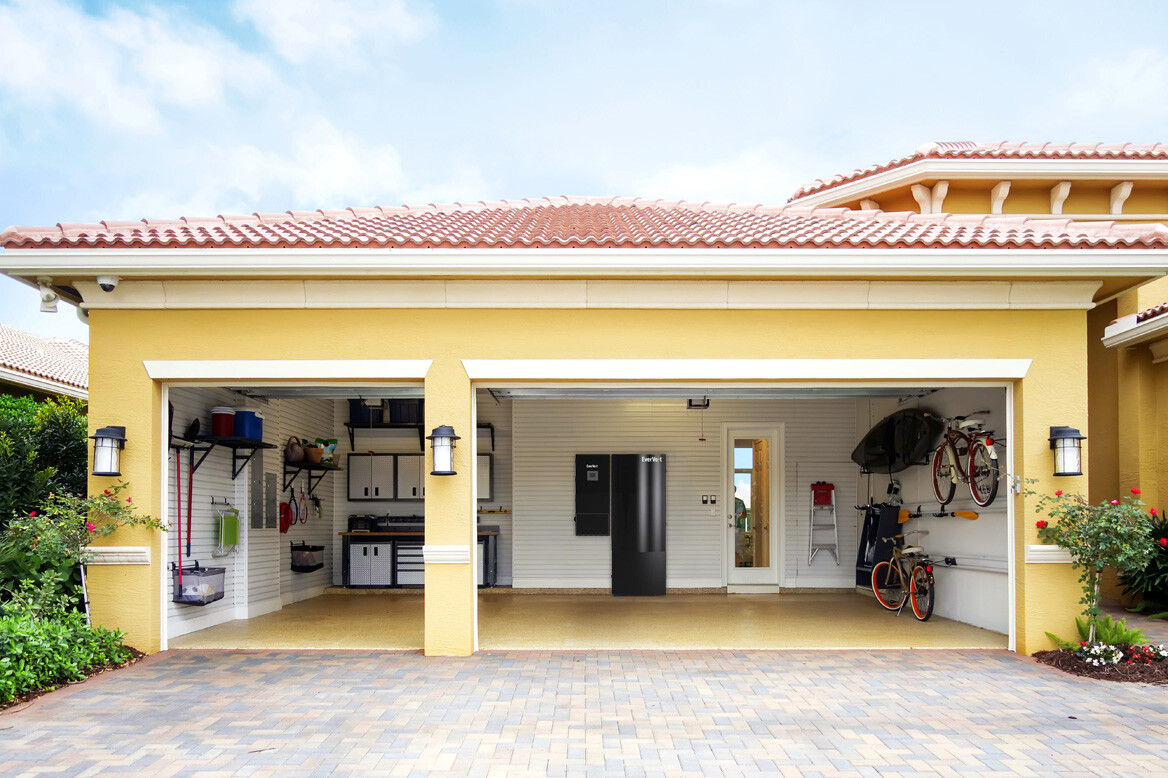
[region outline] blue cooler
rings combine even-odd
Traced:
[[[238,437],[259,441],[263,441],[263,416],[258,411],[240,408],[236,410],[234,418],[234,434]]]

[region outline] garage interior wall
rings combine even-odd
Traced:
[[[896,399],[861,399],[712,400],[706,413],[687,409],[685,400],[517,400],[514,404],[514,586],[518,588],[607,588],[611,581],[610,538],[574,535],[574,456],[578,453],[665,453],[667,459],[667,587],[702,588],[725,586],[723,557],[726,505],[722,429],[727,425],[783,425],[785,467],[781,525],[783,564],[781,586],[785,589],[854,588],[858,527],[863,515],[854,508],[871,497],[885,499],[888,476],[863,476],[849,457],[858,440],[880,419],[900,408],[918,405],[946,416],[990,408],[989,425],[1005,426],[1005,391],[1000,388],[940,389],[920,400],[901,403]],[[1009,500],[1004,479],[997,500],[974,521],[929,515],[939,510],[931,489],[929,467],[918,465],[896,475],[907,508],[921,504],[924,515],[903,527],[930,531],[923,543],[934,557],[955,556],[959,567],[939,571],[938,615],[1004,633],[1009,629],[1007,557],[1009,545],[1006,506]],[[823,480],[835,484],[839,531],[840,564],[823,551],[807,564],[811,483]],[[949,511],[977,508],[959,491]],[[717,509],[701,503],[702,494],[718,494]]]
[[[186,555],[186,493],[189,481],[188,451],[181,451],[183,564],[196,559],[202,567],[226,567],[225,598],[201,607],[172,603],[169,570],[164,594],[167,605],[168,635],[176,636],[239,618],[249,618],[280,609],[284,605],[321,594],[333,576],[330,550],[337,542],[333,521],[337,474],[328,474],[313,493],[322,500],[322,521],[313,515],[284,534],[278,531],[278,517],[264,516],[263,529],[253,526],[249,493],[250,469],[262,466],[265,476],[275,476],[277,491],[284,484],[283,447],[289,436],[319,438],[333,428],[334,400],[245,400],[238,394],[223,388],[173,388],[168,395],[175,408],[174,433],[181,436],[193,419],[199,418],[202,435],[210,432],[210,408],[217,406],[237,407],[246,404],[264,415],[264,440],[277,448],[261,451],[233,481],[231,450],[219,446],[212,450],[194,474],[191,500],[192,554]],[[240,512],[240,546],[223,558],[213,556],[218,544],[218,516],[211,498],[221,505],[226,500]],[[311,573],[296,573],[291,570],[289,542],[326,546],[326,567]],[[168,497],[166,544],[168,561],[177,562],[178,544],[174,450],[170,451],[167,467]],[[295,479],[294,488],[307,490],[304,474]],[[288,501],[290,492],[279,492],[278,501]]]

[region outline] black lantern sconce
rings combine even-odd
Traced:
[[[109,426],[98,429],[90,438],[94,441],[93,464],[91,474],[95,476],[120,476],[120,452],[124,447],[126,439],[126,428],[122,426]]]
[[[1050,431],[1050,448],[1054,451],[1055,465],[1054,476],[1075,476],[1082,475],[1082,461],[1081,446],[1086,437],[1082,435],[1078,429],[1064,426],[1051,426]]]
[[[433,458],[433,469],[430,474],[436,476],[451,476],[457,474],[453,469],[453,450],[455,446],[454,441],[461,439],[451,426],[443,425],[434,429],[431,435],[426,438],[432,442]]]

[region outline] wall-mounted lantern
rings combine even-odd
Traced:
[[[430,474],[436,476],[446,476],[457,475],[453,468],[453,455],[454,441],[461,439],[451,426],[443,425],[434,429],[431,435],[426,438],[432,442],[433,458],[433,470]]]
[[[1082,441],[1086,439],[1077,428],[1063,426],[1051,426],[1050,431],[1050,448],[1054,451],[1055,467],[1054,476],[1075,476],[1082,475],[1081,462],[1082,462],[1081,449]]]
[[[109,426],[98,429],[90,438],[94,443],[92,476],[120,476],[120,452],[124,447],[126,439],[126,428],[122,426]]]

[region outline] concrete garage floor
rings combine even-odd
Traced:
[[[908,648],[1004,649],[1008,643],[1005,635],[937,617],[921,624],[907,611],[898,617],[880,607],[873,598],[856,593],[760,594],[670,594],[664,597],[613,597],[607,594],[529,594],[499,591],[479,595],[479,650],[795,649]],[[236,621],[170,639],[172,649],[360,649],[409,650],[423,647],[423,594],[382,589],[374,594],[330,593],[254,619]]]

